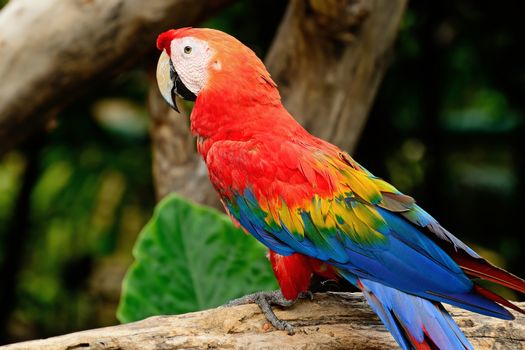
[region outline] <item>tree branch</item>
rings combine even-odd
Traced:
[[[292,0],[267,58],[266,63],[283,96],[283,101],[288,110],[313,134],[334,143],[344,150],[353,152],[379,85],[387,68],[407,0]]]
[[[288,310],[276,312],[279,317],[290,322],[295,326],[296,332],[295,336],[289,336],[283,331],[275,331],[267,323],[256,305],[249,305],[215,309],[175,316],[157,316],[133,323],[75,333],[47,339],[26,342],[0,347],[1,350],[81,350],[107,350],[198,349],[210,348],[217,349],[391,349],[397,348],[393,339],[368,306],[359,293],[339,293],[335,294],[316,294],[313,301],[302,300]],[[525,349],[525,317],[519,315],[516,320],[510,322],[483,316],[453,307],[447,307],[463,331],[476,349]]]
[[[115,0],[97,1],[91,0],[12,0],[0,11],[0,74],[3,82],[0,86],[0,155],[34,131],[41,128],[53,113],[95,84],[106,80],[123,69],[139,62],[149,52],[153,51],[157,34],[169,28],[193,24],[211,14],[220,7],[233,1],[230,0]]]

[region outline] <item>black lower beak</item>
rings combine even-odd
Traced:
[[[173,83],[173,87],[171,92],[171,96],[173,101],[173,107],[176,111],[180,113],[177,107],[176,102],[176,96],[178,96],[185,100],[191,101],[195,101],[197,96],[185,86],[175,69],[171,58],[169,62],[170,66],[170,77]]]

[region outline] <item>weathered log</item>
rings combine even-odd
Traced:
[[[292,336],[283,331],[276,331],[268,324],[256,305],[246,305],[229,308],[220,308],[174,316],[156,316],[138,322],[74,333],[42,340],[38,340],[3,346],[0,350],[100,350],[104,349],[135,350],[172,349],[347,349],[397,349],[394,340],[368,306],[359,293],[333,293],[328,294],[316,294],[313,301],[303,300],[287,310],[276,311],[278,316],[295,326],[296,334]],[[525,317],[518,315],[516,320],[510,322],[479,315],[453,307],[447,307],[463,331],[476,349],[505,349],[512,350],[525,349]]]
[[[405,6],[407,0],[291,0],[266,60],[266,65],[279,87],[284,105],[311,133],[335,143],[343,149],[352,152],[360,134],[380,82],[385,72]],[[218,200],[207,179],[206,170],[194,151],[194,141],[188,137],[188,119],[168,109],[157,91],[157,85],[152,81],[150,97],[151,114],[153,121],[152,134],[154,158],[153,166],[157,195],[159,199],[174,190],[197,202],[219,207]]]
[[[88,0],[11,0],[0,12],[0,73],[2,80],[0,87],[0,154],[34,131],[43,127],[45,121],[52,113],[95,84],[106,81],[124,68],[140,63],[146,54],[154,49],[156,35],[165,29],[193,24],[214,13],[216,9],[233,1],[229,0],[109,0],[102,1]]]

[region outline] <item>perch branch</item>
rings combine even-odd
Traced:
[[[157,316],[133,323],[79,332],[51,338],[26,342],[4,346],[0,350],[117,350],[190,349],[360,349],[397,349],[393,339],[367,305],[359,293],[338,293],[336,294],[316,294],[313,301],[302,300],[289,309],[276,311],[278,317],[288,321],[295,327],[296,335],[290,336],[284,331],[276,331],[269,326],[256,305],[246,305],[227,308],[218,308],[175,316]],[[476,349],[525,349],[525,317],[518,314],[516,320],[510,322],[483,316],[452,307],[447,307],[463,331]]]

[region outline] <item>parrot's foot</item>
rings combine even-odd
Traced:
[[[313,294],[310,292],[301,293],[297,299],[293,300],[289,300],[285,299],[280,290],[275,291],[266,291],[250,294],[231,301],[224,305],[226,307],[249,304],[254,303],[258,305],[268,321],[277,329],[287,331],[289,335],[293,335],[295,333],[294,329],[287,321],[281,320],[276,316],[272,309],[272,305],[274,305],[286,308],[291,306],[300,298],[306,298],[313,299]]]

